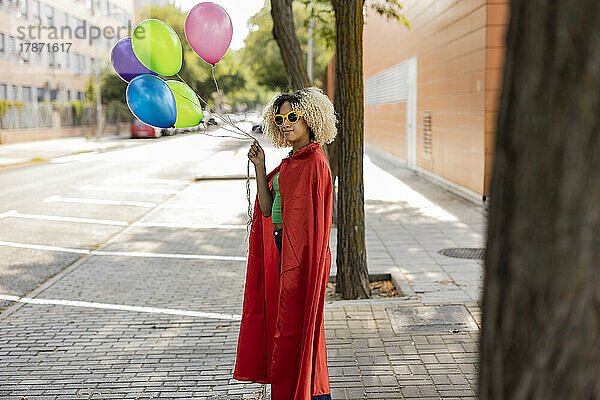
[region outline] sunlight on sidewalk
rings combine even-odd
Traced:
[[[365,153],[363,162],[364,172],[365,201],[370,200],[393,202],[405,202],[408,206],[417,210],[424,216],[434,218],[440,221],[458,221],[457,217],[449,213],[435,204],[413,189],[386,171],[373,164],[369,156]]]

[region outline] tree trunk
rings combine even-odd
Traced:
[[[336,78],[335,104],[339,117],[339,130],[337,142],[338,150],[338,211],[337,262],[336,290],[345,299],[366,298],[370,297],[370,290],[366,257],[364,208],[363,159],[364,144],[363,139],[364,109],[362,56],[363,14],[364,0],[332,0],[336,18],[337,45],[336,56]]]
[[[331,170],[332,178],[332,182],[334,186],[335,186],[338,175],[338,145],[339,135],[333,142],[329,144],[324,146],[325,152],[329,162]],[[337,225],[337,194],[334,187],[334,204],[332,216],[334,225]],[[332,78],[334,97],[334,103],[335,101],[335,86],[336,78],[334,73]],[[335,54],[332,60],[334,70],[335,72],[336,61]],[[335,108],[337,111],[340,107],[339,104],[335,104]]]
[[[480,399],[600,399],[600,45],[600,3],[596,0],[514,0],[511,5],[511,18],[507,39],[507,53],[498,119],[496,152],[490,200],[486,273],[484,286],[480,365]]]
[[[292,0],[271,0],[271,13],[273,21],[273,34],[280,50],[281,56],[284,64],[291,89],[295,90],[310,86],[306,69],[306,65],[300,45],[296,35],[292,9]]]
[[[336,188],[335,190],[336,183],[336,179],[338,175],[338,147],[337,143],[338,139],[336,138],[333,142],[329,144],[324,146],[325,153],[328,159],[331,171],[333,189],[334,201],[332,213],[332,223],[337,226],[338,221],[337,217],[338,213],[337,197]]]

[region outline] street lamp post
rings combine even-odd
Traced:
[[[309,22],[308,33],[308,41],[307,64],[307,73],[309,81],[312,85],[313,79],[313,72],[312,74],[313,66],[313,38],[314,18],[312,14],[314,5],[314,0],[311,0],[309,7],[310,18]]]

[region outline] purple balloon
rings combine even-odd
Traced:
[[[114,69],[121,78],[127,82],[129,82],[138,75],[146,74],[159,75],[145,67],[137,58],[133,52],[131,38],[123,38],[114,45],[111,52],[111,61]]]

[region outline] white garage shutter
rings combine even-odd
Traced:
[[[408,62],[406,61],[378,73],[366,79],[365,84],[365,105],[388,103],[407,101],[408,97]]]

